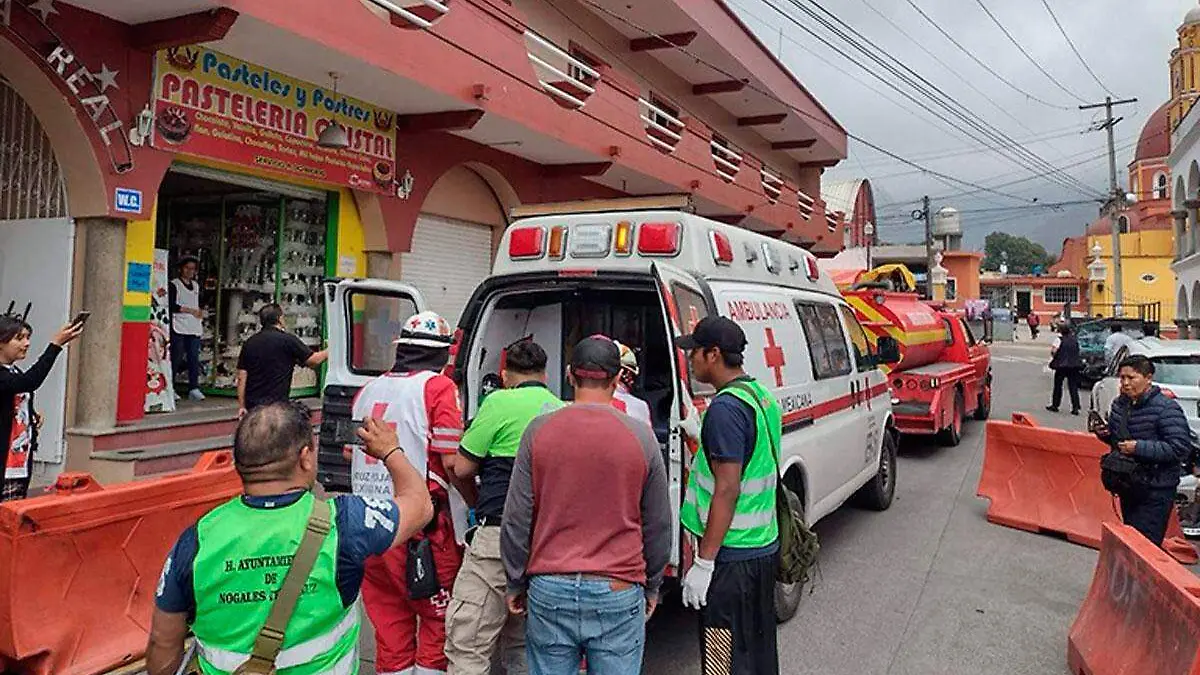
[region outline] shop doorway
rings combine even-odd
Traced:
[[[197,261],[203,331],[200,353],[200,388],[207,396],[228,401],[236,396],[237,363],[243,343],[260,329],[257,313],[267,303],[276,302],[283,307],[285,328],[315,350],[322,348],[324,323],[321,281],[330,272],[328,246],[336,231],[336,194],[190,165],[176,165],[167,174],[160,188],[155,257],[167,259],[167,279],[175,279],[180,261],[191,257]],[[295,369],[290,395],[300,397],[319,395],[318,372],[306,368]],[[186,393],[186,368],[172,367],[177,392]],[[168,280],[157,280],[163,287],[152,289],[154,298],[166,297]],[[153,314],[157,321],[164,313],[159,305]]]
[[[1016,297],[1017,311],[1017,316],[1020,318],[1025,318],[1031,311],[1031,296],[1032,294],[1030,290],[1017,290],[1015,293]]]

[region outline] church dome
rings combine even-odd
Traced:
[[[1138,141],[1134,162],[1165,158],[1170,152],[1169,115],[1170,102],[1159,107],[1149,118],[1144,126]],[[1198,13],[1197,21],[1200,22],[1200,6],[1191,11]]]
[[[1184,18],[1183,25],[1185,26],[1200,23],[1200,7],[1195,7],[1187,12]]]

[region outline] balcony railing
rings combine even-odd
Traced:
[[[742,156],[733,150],[726,144],[714,138],[710,143],[711,151],[716,173],[727,182],[733,182],[736,178],[743,160]]]
[[[527,54],[534,67],[536,75],[543,90],[562,106],[571,109],[583,108],[588,98],[595,93],[595,86],[601,78],[600,72],[590,64],[566,51],[532,31],[525,31]]]
[[[783,185],[783,179],[777,176],[764,166],[760,170],[761,184],[769,202],[773,204],[777,202],[781,194]]]
[[[815,206],[815,200],[811,197],[802,191],[798,191],[798,209],[802,216],[807,220],[811,220]]]
[[[400,0],[367,0],[367,1],[388,12],[395,18],[403,22],[422,29],[429,29],[441,18],[449,12],[449,1],[429,0],[418,0],[411,2]]]
[[[655,148],[666,154],[672,154],[682,138],[684,127],[682,120],[676,114],[645,98],[639,98],[640,118],[645,124],[645,130],[649,141]]]
[[[835,232],[837,228],[840,219],[838,213],[830,212],[826,211],[826,216],[827,228],[829,232]]]

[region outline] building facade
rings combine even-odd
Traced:
[[[559,0],[381,2],[361,0],[296,3],[283,0],[161,0],[153,3],[110,0],[0,0],[0,152],[12,170],[0,185],[0,286],[18,309],[29,303],[37,334],[44,337],[76,310],[93,312],[84,338],[38,400],[50,412],[37,467],[43,480],[65,467],[121,479],[188,466],[198,451],[228,442],[236,406],[176,410],[164,357],[164,286],[180,258],[199,258],[205,303],[204,386],[212,398],[228,397],[240,342],[254,330],[254,309],[271,300],[284,305],[290,328],[315,347],[322,342],[321,279],[338,276],[393,278],[416,284],[433,307],[454,320],[477,282],[487,275],[496,243],[513,206],[530,203],[672,193],[691,193],[699,213],[813,248],[840,249],[845,225],[821,198],[821,173],[846,155],[846,134],[819,103],[719,0],[655,0],[647,5]],[[319,378],[297,371],[294,396],[319,392]]]

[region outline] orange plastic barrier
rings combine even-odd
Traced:
[[[1037,420],[1031,414],[1023,412],[1013,412],[1011,418],[1013,423],[1018,425],[1035,427],[1039,426]]]
[[[1100,555],[1087,596],[1069,632],[1067,657],[1071,675],[1200,675],[1200,579],[1128,526],[1105,524],[1102,528]]]
[[[229,450],[204,454],[190,473],[102,488],[87,474],[63,474],[56,485],[55,493],[0,505],[0,663],[7,661],[9,670],[22,675],[93,675],[135,660],[144,654],[157,582],[168,551],[181,532],[214,506],[240,492]]]
[[[976,494],[991,500],[986,517],[991,522],[1033,532],[1051,532],[1065,535],[1069,541],[1095,548],[1099,548],[1101,523],[1120,523],[1117,501],[1104,489],[1100,479],[1099,458],[1108,451],[1108,446],[1090,434],[1037,426],[1028,415],[1014,413],[1014,422],[988,421],[984,462]],[[1196,550],[1183,538],[1174,509],[1164,547],[1185,565],[1197,562]]]

